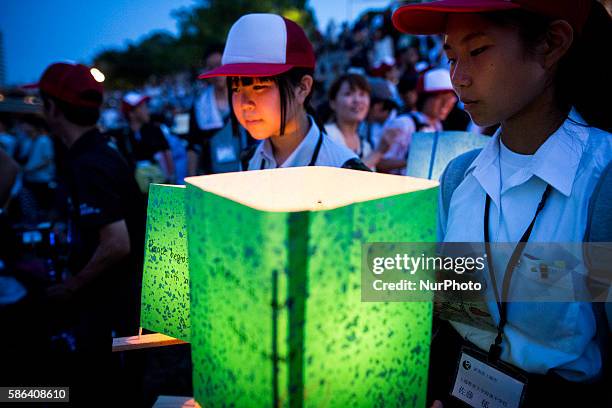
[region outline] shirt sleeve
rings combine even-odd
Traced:
[[[45,163],[51,161],[53,158],[53,147],[49,138],[43,136],[39,136],[33,143],[28,161],[24,166],[24,171],[28,172],[33,170]]]
[[[155,126],[154,129],[154,141],[155,151],[163,151],[171,149],[166,138],[161,129],[157,126]]]
[[[414,121],[408,116],[403,115],[394,119],[383,128],[382,132],[388,129],[393,128],[399,129],[400,133],[383,157],[386,159],[396,159],[400,160],[406,158],[409,150],[412,139],[412,136],[416,129]]]
[[[81,224],[85,228],[98,228],[120,220],[125,218],[120,192],[121,184],[118,180],[124,179],[126,175],[112,168],[102,168],[92,163],[88,163],[79,167],[78,173],[74,175],[75,179],[75,189],[74,194],[76,201],[75,206],[79,206],[76,210],[79,215]]]

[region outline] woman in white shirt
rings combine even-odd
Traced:
[[[378,147],[374,149],[366,139],[359,134],[359,126],[365,119],[369,111],[371,88],[366,78],[357,74],[345,74],[336,79],[329,89],[329,101],[330,107],[334,113],[334,120],[325,125],[325,131],[332,140],[351,149],[369,168],[374,169],[385,153],[389,148],[389,141],[393,139],[397,131],[392,130],[384,134]]]
[[[609,66],[603,62],[602,50],[608,49],[612,31],[610,17],[598,2],[589,0],[562,0],[554,1],[450,0],[401,7],[393,16],[394,25],[403,32],[414,34],[445,34],[444,48],[449,61],[453,86],[473,121],[480,126],[500,125],[499,131],[468,167],[452,196],[448,212],[440,211],[440,228],[444,242],[510,242],[514,246],[518,241],[539,242],[583,242],[586,230],[589,201],[600,176],[612,158],[611,119],[608,100],[610,85]],[[599,342],[596,333],[600,327],[591,304],[583,302],[513,303],[492,301],[483,305],[493,322],[494,331],[484,330],[467,321],[454,321],[432,344],[430,378],[430,399],[437,399],[433,405],[454,406],[460,400],[474,406],[458,386],[456,373],[461,341],[490,356],[483,367],[495,367],[499,361],[521,370],[528,380],[524,395],[509,394],[513,400],[508,406],[604,406],[611,393],[604,389],[602,376],[607,344]],[[508,259],[489,259],[490,287],[499,295],[504,277],[522,267]],[[511,285],[524,284],[512,273]]]

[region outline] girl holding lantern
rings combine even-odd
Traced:
[[[605,201],[600,186],[610,185],[609,164],[612,158],[609,64],[603,63],[612,33],[610,17],[600,3],[590,0],[444,0],[401,7],[393,15],[394,25],[401,31],[411,34],[445,34],[444,48],[449,61],[453,87],[475,123],[481,126],[500,124],[500,129],[479,154],[463,155],[450,163],[441,179],[440,233],[445,242],[589,242],[595,229],[609,237],[611,227],[595,220],[591,211],[596,201]],[[494,378],[506,394],[504,406],[609,406],[610,393],[604,389],[609,344],[600,334],[610,334],[600,305],[584,302],[508,303],[501,294],[512,293],[512,285],[519,284],[522,260],[521,245],[517,245],[512,257],[489,259],[488,277],[496,300],[485,303],[495,329],[489,331],[476,327],[467,319],[443,325],[432,342],[429,395],[435,406],[456,406],[459,400],[471,406],[500,406],[488,397],[498,392],[488,389],[489,396],[475,395],[488,388],[486,381],[467,379],[476,363],[489,379]],[[466,347],[475,350],[476,359],[465,361]],[[477,384],[479,392],[473,391],[470,384]]]

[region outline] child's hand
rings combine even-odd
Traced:
[[[382,136],[377,150],[382,154],[386,153],[400,135],[401,133],[401,129],[395,128],[386,128]]]

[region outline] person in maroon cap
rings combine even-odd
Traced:
[[[418,132],[436,132],[444,130],[443,123],[458,100],[453,90],[448,70],[444,68],[434,68],[422,72],[417,79],[416,87],[418,94],[418,98],[416,102],[417,111],[399,115],[386,123],[384,130],[393,129],[398,131],[398,135],[386,154],[380,161],[378,171],[391,174],[405,175],[408,156],[413,133]]]
[[[67,147],[67,183],[71,205],[71,244],[69,268],[72,275],[65,281],[49,287],[46,292],[49,301],[67,312],[66,321],[75,320],[76,350],[78,354],[77,365],[73,372],[75,376],[75,388],[71,390],[71,402],[92,392],[97,395],[108,379],[108,365],[111,355],[113,328],[121,335],[137,333],[138,324],[137,305],[129,304],[129,299],[137,299],[138,265],[144,239],[144,206],[139,189],[126,162],[96,127],[103,98],[103,86],[94,78],[89,68],[80,64],[56,63],[48,66],[37,85],[43,102],[44,114],[54,136],[58,137]],[[114,308],[122,309],[121,320],[116,319],[113,313]]]
[[[313,88],[313,74],[316,60],[312,45],[299,25],[290,20],[276,14],[246,14],[236,21],[229,31],[220,67],[201,74],[199,78],[227,77],[229,98],[236,135],[238,122],[254,139],[262,141],[241,158],[243,170],[251,170],[318,165],[369,170],[352,151],[328,138],[321,125],[314,119],[314,112],[310,105]]]
[[[168,142],[160,127],[151,122],[148,104],[150,97],[136,92],[128,92],[122,97],[121,109],[128,123],[125,128],[109,132],[108,136],[114,139],[119,149],[135,172],[135,177],[143,193],[147,193],[149,183],[174,183],[174,165]]]
[[[479,126],[501,125],[484,149],[467,153],[451,161],[441,177],[439,223],[440,239],[450,242],[515,243],[505,255],[485,244],[486,268],[483,278],[491,298],[483,298],[479,309],[454,300],[460,312],[444,314],[432,341],[430,365],[429,400],[436,406],[507,407],[543,407],[612,406],[609,384],[609,328],[602,304],[560,301],[555,297],[532,299],[544,293],[559,293],[564,276],[572,276],[574,289],[588,285],[593,271],[584,255],[575,253],[570,261],[556,261],[563,256],[553,253],[553,245],[542,246],[541,252],[520,243],[581,243],[609,233],[610,226],[591,218],[603,191],[597,187],[609,185],[612,154],[612,118],[609,99],[612,82],[607,61],[612,35],[612,21],[600,3],[593,0],[447,0],[402,6],[392,15],[395,27],[409,34],[445,34],[444,50],[449,61],[452,85],[473,120]]]

